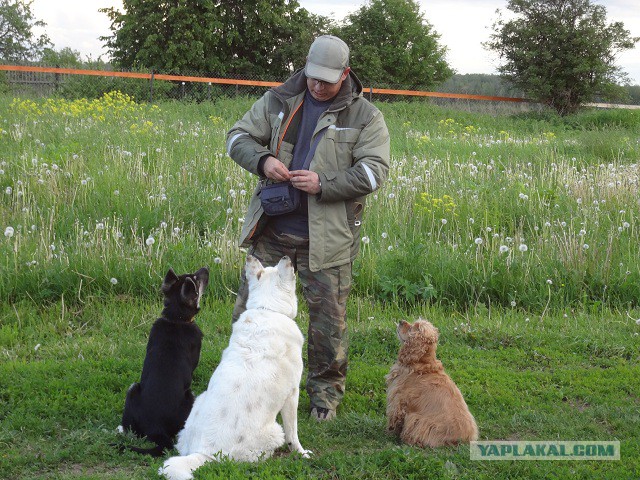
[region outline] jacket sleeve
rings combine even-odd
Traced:
[[[271,153],[268,147],[271,139],[272,129],[268,107],[268,92],[263,97],[256,101],[250,109],[230,130],[227,134],[226,142],[227,154],[239,165],[253,174],[260,175],[258,169],[258,165],[261,158]]]
[[[353,159],[351,167],[343,171],[327,171],[319,172],[322,185],[322,191],[318,198],[320,203],[347,200],[370,194],[379,188],[386,179],[388,174],[390,158],[390,141],[388,129],[381,112],[376,110],[368,124],[363,128],[353,149]]]

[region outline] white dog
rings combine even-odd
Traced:
[[[291,450],[308,457],[309,452],[300,445],[297,432],[297,410],[299,398],[299,388],[303,367],[302,354],[303,336],[294,319],[297,314],[296,282],[293,265],[289,257],[283,257],[276,267],[264,267],[254,256],[247,256],[246,273],[249,289],[247,309],[234,324],[228,347],[224,350],[220,363],[212,375],[207,390],[198,396],[182,431],[178,434],[177,449],[181,456],[170,457],[158,471],[171,480],[185,480],[193,478],[191,473],[206,462],[225,457],[240,461],[254,461],[271,456],[275,450],[286,442]],[[277,413],[281,413],[284,430],[276,421]]]

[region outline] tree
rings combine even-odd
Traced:
[[[562,116],[576,112],[583,103],[591,101],[597,97],[612,100],[619,96],[621,89],[617,84],[627,81],[627,76],[615,63],[617,53],[626,49],[632,49],[640,38],[632,38],[621,22],[607,24],[605,7],[594,5],[588,0],[509,0],[507,6],[517,17],[506,21],[498,10],[498,19],[493,26],[494,32],[484,46],[496,52],[505,63],[498,68],[499,73],[529,97],[553,108]]]
[[[42,55],[41,60],[42,63],[48,66],[52,66],[66,68],[78,68],[82,66],[82,61],[80,52],[69,47],[66,47],[58,51],[50,48],[45,48]]]
[[[45,27],[46,23],[35,19],[31,11],[33,1],[11,0],[0,0],[0,57],[3,61],[14,62],[37,60],[45,47],[52,44],[46,34],[36,36],[31,29],[35,27]]]
[[[351,55],[351,64],[358,75],[364,81],[380,84],[396,84],[414,88],[428,88],[443,82],[454,73],[445,60],[446,48],[439,44],[440,35],[436,33],[420,12],[420,7],[415,0],[372,0],[347,17],[346,24],[334,30],[350,47]]]
[[[222,2],[214,0],[123,0],[124,13],[112,8],[100,9],[110,17],[113,35],[101,38],[106,44],[113,61],[122,68],[145,68],[171,73],[198,72],[219,75],[244,75],[281,77],[290,73],[293,66],[303,66],[307,50],[314,36],[328,20],[310,14],[299,6],[297,0],[230,0]]]

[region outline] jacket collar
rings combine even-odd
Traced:
[[[328,110],[329,111],[339,110],[349,105],[355,98],[360,96],[362,92],[362,83],[351,69],[348,77],[346,78]],[[307,78],[304,72],[304,68],[300,68],[282,84],[270,90],[284,101],[305,92],[307,88]]]

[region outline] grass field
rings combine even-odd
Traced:
[[[445,109],[419,102],[380,104],[392,134],[392,166],[388,183],[369,200],[362,233],[362,253],[354,267],[355,283],[348,314],[351,341],[347,393],[336,421],[320,425],[307,418],[308,398],[302,393],[299,430],[302,444],[315,453],[309,461],[283,452],[259,464],[218,463],[201,468],[195,478],[398,478],[486,479],[505,478],[640,478],[640,225],[637,214],[640,183],[640,113],[631,111],[589,111],[564,119],[545,114],[496,115]],[[213,103],[144,105],[116,92],[95,101],[0,99],[0,345],[0,479],[154,479],[160,461],[112,449],[127,387],[139,378],[149,327],[161,311],[159,285],[169,266],[179,273],[210,265],[211,279],[198,322],[206,335],[193,389],[202,392],[230,337],[230,313],[243,255],[235,243],[254,180],[225,156],[224,133],[251,103],[251,99],[219,100]],[[405,447],[385,432],[385,377],[398,352],[394,323],[421,315],[441,329],[439,357],[462,391],[478,423],[482,440],[592,440],[621,442],[621,461],[471,461],[468,446],[427,450]],[[298,322],[306,332],[307,316],[303,307]]]

